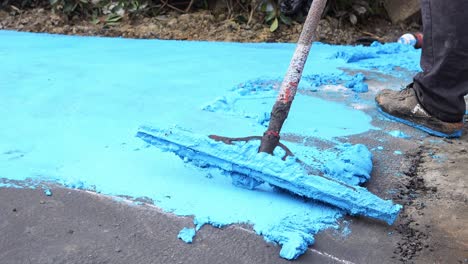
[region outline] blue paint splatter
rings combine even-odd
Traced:
[[[50,189],[45,189],[44,192],[45,195],[48,196],[52,196],[52,193]]]
[[[394,137],[399,138],[407,139],[411,138],[410,136],[403,132],[399,130],[394,130],[387,133]]]
[[[194,228],[184,228],[179,232],[178,237],[178,238],[182,240],[186,243],[192,243],[193,241],[194,235],[195,237],[196,232]]]
[[[394,151],[394,154],[397,155],[402,155],[403,154],[402,151],[398,150]]]
[[[258,135],[263,134],[266,117],[277,94],[277,84],[284,74],[295,46],[291,44],[251,44],[142,40],[64,36],[0,31],[0,72],[0,89],[2,126],[9,129],[0,129],[0,153],[19,148],[26,154],[18,159],[11,159],[6,155],[0,155],[0,177],[22,181],[29,179],[38,186],[41,181],[55,182],[71,188],[86,189],[109,195],[124,195],[132,197],[149,197],[155,201],[156,206],[180,216],[195,216],[194,222],[198,229],[205,224],[220,226],[237,223],[247,223],[268,241],[275,241],[282,245],[281,256],[290,259],[298,257],[313,241],[313,236],[324,229],[336,226],[337,220],[343,216],[342,210],[311,201],[307,202],[277,191],[267,185],[258,186],[256,191],[236,187],[231,184],[232,179],[216,169],[202,169],[188,165],[174,155],[152,148],[134,136],[136,130],[143,122],[161,126],[181,124],[200,134],[220,134],[229,136]],[[342,68],[360,71],[375,69],[385,74],[399,76],[402,69],[418,72],[420,51],[391,45],[375,45],[368,47],[334,46],[317,43],[313,47],[314,58],[307,63],[304,75],[319,75],[324,78],[315,77],[319,86],[327,83],[327,76],[337,75],[346,82]],[[327,140],[363,133],[373,128],[370,116],[349,106],[309,96],[298,94],[284,127],[285,132],[304,137],[314,137]],[[337,157],[339,151],[289,144],[294,152],[310,164],[322,169],[325,163]],[[215,97],[218,104],[204,111],[200,106],[211,105]],[[362,175],[350,181],[360,182],[367,177]]]
[[[351,50],[341,51],[337,52],[334,56],[334,58],[341,59],[345,60],[348,63],[354,63],[369,59],[377,58],[378,56],[374,51],[369,49],[362,46],[357,46]]]
[[[342,236],[345,237],[349,236],[351,233],[350,222],[348,221],[343,221],[343,225],[341,233]]]
[[[430,153],[431,158],[432,158],[439,163],[443,163],[448,160],[447,156],[442,154],[436,154]]]

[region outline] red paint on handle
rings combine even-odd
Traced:
[[[309,52],[315,37],[315,32],[326,4],[327,0],[314,0],[310,8],[295,50],[288,69],[281,85],[280,91],[276,101],[271,112],[271,117],[267,131],[263,135],[260,147],[258,152],[265,152],[271,154],[279,143],[279,133],[287,117],[292,103],[296,94],[297,90]],[[270,131],[276,131],[278,136],[273,136]]]

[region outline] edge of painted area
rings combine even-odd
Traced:
[[[247,45],[251,44],[256,46],[261,47],[261,45],[271,46],[272,45],[280,47],[284,46],[288,46],[292,47],[296,45],[296,43],[280,43],[258,42],[243,42],[221,41],[195,40],[185,40],[169,39],[147,38],[136,38],[120,37],[116,37],[93,35],[95,36],[87,35],[83,36],[79,35],[71,35],[54,33],[40,32],[30,32],[20,31],[14,30],[0,29],[0,36],[19,35],[17,34],[28,35],[38,35],[50,37],[56,37],[79,38],[95,38],[108,40],[109,39],[115,40],[116,39],[122,40],[141,41],[153,41],[176,42],[188,42],[211,43],[220,43],[234,46],[239,45]],[[314,42],[313,45],[325,45],[329,46],[330,44],[325,43],[321,42]]]

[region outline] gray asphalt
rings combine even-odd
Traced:
[[[100,263],[253,263],[289,263],[279,257],[279,247],[265,243],[261,237],[253,233],[248,227],[234,226],[221,229],[205,226],[197,235],[193,244],[186,244],[177,238],[178,232],[193,221],[189,218],[183,218],[164,213],[151,205],[135,206],[100,195],[78,190],[72,190],[58,187],[53,189],[53,196],[46,196],[42,190],[0,188],[0,263],[9,264],[32,263],[36,264],[65,263],[95,264]],[[316,251],[308,251],[298,263],[343,263]]]

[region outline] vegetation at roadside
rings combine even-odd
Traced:
[[[51,9],[58,14],[71,18],[77,18],[89,20],[96,24],[103,24],[107,26],[116,26],[124,19],[131,19],[137,16],[152,17],[164,14],[173,11],[181,13],[188,13],[195,10],[204,9],[219,13],[224,13],[227,19],[233,20],[239,23],[251,24],[255,19],[255,23],[265,23],[269,25],[272,32],[277,30],[281,24],[290,25],[295,21],[301,22],[305,19],[306,11],[313,0],[0,0],[0,8],[6,10],[17,10],[38,7]],[[326,15],[337,18],[340,23],[349,23],[354,25],[370,15],[378,15],[385,16],[382,0],[329,0],[326,9]],[[287,10],[292,6],[301,7],[293,13]]]

